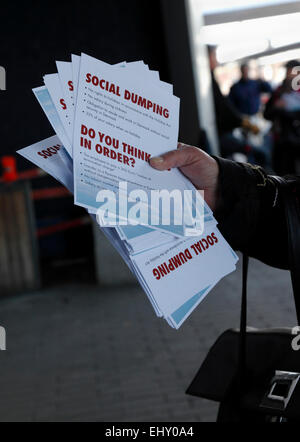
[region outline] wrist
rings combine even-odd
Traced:
[[[267,182],[267,176],[263,170],[257,166],[253,166],[248,164],[240,163],[218,157],[214,157],[214,158],[218,164],[219,171],[218,178],[218,183],[216,187],[216,216],[223,217],[232,212],[235,206],[239,201],[259,197],[259,192],[265,189]]]

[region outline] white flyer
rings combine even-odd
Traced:
[[[67,107],[68,115],[68,119],[70,124],[71,140],[72,142],[73,135],[74,113],[75,113],[74,96],[74,88],[73,79],[72,62],[67,62],[57,61],[56,64],[58,72],[59,77],[61,84],[63,96]]]
[[[69,191],[73,193],[73,176],[72,169],[67,167],[65,159],[64,148],[59,138],[55,135],[18,151],[18,153],[48,173],[67,188]]]
[[[179,240],[174,244],[162,246],[146,252],[132,256],[132,260],[135,266],[137,271],[143,278],[148,289],[165,315],[170,315],[175,311],[185,302],[199,293],[199,286],[202,289],[211,285],[215,281],[234,271],[238,259],[216,227],[210,233],[198,238],[192,238]]]
[[[82,53],[79,87],[75,120],[73,152],[74,164],[75,203],[90,210],[98,209],[97,196],[99,190],[104,189],[119,193],[119,182],[128,182],[128,191],[142,189],[149,195],[153,189],[165,189],[171,192],[175,189],[183,193],[187,189],[195,190],[191,183],[177,170],[162,172],[153,169],[148,165],[149,157],[159,155],[177,147],[179,112],[179,99],[153,84],[146,81],[143,76],[125,69],[113,67]],[[158,227],[178,235],[184,235],[184,226],[163,226]]]
[[[61,120],[59,115],[46,86],[41,86],[32,90],[48,119],[52,127],[59,138],[60,138],[61,142],[67,150],[71,157],[72,151],[71,145],[70,143],[63,124]]]
[[[63,125],[68,138],[69,145],[73,144],[72,143],[72,127],[70,118],[69,111],[62,88],[59,76],[58,74],[48,74],[44,76],[44,83],[48,90]]]

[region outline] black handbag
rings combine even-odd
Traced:
[[[229,330],[223,333],[212,347],[200,369],[188,389],[187,394],[219,402],[218,422],[294,422],[300,421],[300,351],[296,351],[300,348],[300,340],[297,334],[300,330],[294,328],[260,330],[247,327],[247,287],[248,257],[243,255],[243,277],[241,321],[239,330]],[[288,233],[289,261],[298,321],[300,325],[300,219],[298,202],[283,178],[277,177],[272,178],[281,194],[285,209]]]

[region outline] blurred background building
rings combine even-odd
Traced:
[[[155,319],[124,265],[106,241],[98,234],[84,210],[73,205],[73,198],[55,181],[15,154],[17,150],[54,134],[30,89],[43,84],[43,75],[55,71],[55,60],[66,60],[71,53],[85,52],[109,63],[142,60],[160,73],[161,79],[174,84],[174,92],[181,100],[180,140],[228,158],[259,163],[273,173],[299,172],[300,134],[300,109],[298,88],[291,88],[300,57],[300,1],[272,0],[98,0],[65,2],[31,1],[21,3],[2,1],[0,20],[0,65],[6,70],[6,90],[0,92],[0,325],[6,326],[13,350],[7,360],[4,352],[0,352],[0,391],[4,392],[0,406],[0,419],[47,420],[63,419],[136,420],[148,419],[209,420],[215,415],[206,404],[182,399],[184,390],[208,348],[224,326],[233,326],[238,317],[238,304],[235,304],[237,316],[226,316],[227,305],[239,300],[239,272],[216,290],[193,317],[184,330],[174,335]],[[252,320],[262,326],[293,319],[289,306],[290,300],[282,297],[289,285],[285,274],[267,270],[260,264],[255,264],[256,291],[263,285],[267,294],[272,292],[273,316],[268,318],[268,308],[261,304],[252,311]],[[124,366],[130,367],[138,374],[127,383],[128,371]],[[72,414],[74,394],[82,405]],[[80,359],[77,355],[78,345],[87,348]],[[114,387],[115,395],[109,395],[110,381],[121,388]],[[50,328],[55,323],[53,334],[43,328],[43,320]],[[69,362],[57,363],[66,354]],[[98,380],[100,372],[105,380],[104,385]],[[118,268],[117,274],[110,273],[113,266]],[[55,391],[60,391],[61,398],[57,399]],[[25,405],[29,395],[31,406]],[[159,347],[158,354],[151,343]],[[108,349],[102,353],[98,346]]]
[[[299,18],[299,1],[229,1],[225,3],[214,1],[196,1],[190,0],[188,4],[190,38],[195,79],[197,87],[198,108],[200,123],[207,133],[211,150],[232,158],[258,163],[269,169],[281,174],[297,172],[299,168],[299,146],[300,137],[298,131],[300,111],[299,100],[299,76],[298,59],[300,55],[298,22]],[[232,108],[256,127],[240,124],[237,118],[233,118],[220,128],[222,119],[226,119],[226,108],[230,114],[230,107],[220,107],[221,94],[227,98]],[[214,51],[214,66],[205,62],[205,45],[208,45],[210,54]],[[216,98],[216,85],[218,85],[218,98]],[[210,70],[215,73],[211,80]],[[292,79],[296,82],[292,88]]]

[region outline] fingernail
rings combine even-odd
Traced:
[[[156,163],[162,163],[164,160],[164,158],[160,156],[156,157],[151,158],[152,161]]]

